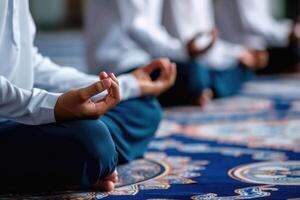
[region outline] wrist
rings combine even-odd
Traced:
[[[57,101],[54,108],[54,114],[56,122],[58,122],[70,120],[72,119],[72,116],[68,110],[64,108],[63,102],[64,94],[62,94],[62,95],[58,97]]]
[[[62,119],[63,117],[61,116],[60,101],[62,95],[60,96],[59,96],[55,105],[54,110],[54,115],[56,122],[63,121]]]
[[[133,72],[132,71],[132,75],[136,82],[137,87],[138,87],[140,97],[141,96],[145,96],[146,94],[146,89],[144,85],[145,79],[147,79],[147,78],[142,69],[138,69]]]

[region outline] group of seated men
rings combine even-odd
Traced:
[[[143,156],[158,127],[161,117],[161,106],[188,105],[205,106],[210,99],[234,95],[241,87],[243,83],[253,77],[256,70],[260,70],[268,66],[273,67],[281,62],[293,67],[298,63],[299,21],[278,21],[273,18],[270,9],[270,0],[217,0],[215,7],[212,0],[86,0],[85,34],[88,57],[89,75],[69,67],[61,67],[39,53],[34,43],[36,29],[30,12],[28,0],[1,0],[0,5],[0,159],[0,185],[1,191],[22,191],[64,189],[98,189],[110,192],[119,178],[115,166]]]

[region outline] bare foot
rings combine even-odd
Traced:
[[[202,91],[201,95],[197,98],[193,99],[192,102],[193,104],[198,105],[201,107],[203,107],[207,105],[212,99],[213,97],[213,91],[210,89],[206,89]]]
[[[116,170],[112,173],[112,174],[106,177],[102,180],[98,181],[93,187],[93,189],[101,190],[107,192],[113,191],[115,186],[115,184],[118,180],[118,174]]]
[[[105,192],[109,192],[114,190],[115,183],[118,181],[118,174],[116,170],[112,173],[112,174],[99,181],[93,186],[91,188],[95,190],[100,190]],[[76,186],[70,186],[66,188],[69,190],[79,190],[83,189],[83,188]]]

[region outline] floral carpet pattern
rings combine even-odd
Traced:
[[[69,191],[53,194],[33,194],[25,196],[9,195],[0,197],[5,200],[23,199],[62,200],[132,199],[165,200],[230,200],[253,199],[300,199],[300,76],[294,75],[292,76],[266,77],[256,81],[246,84],[244,90],[237,96],[214,101],[204,109],[196,107],[181,107],[166,109],[164,113],[164,118],[158,131],[155,140],[150,144],[148,152],[143,159],[118,167],[120,180],[114,192],[107,193],[92,191],[73,192]]]

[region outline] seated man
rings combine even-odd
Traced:
[[[259,56],[265,56],[265,52],[255,52],[243,46],[226,41],[218,37],[218,33],[215,27],[213,4],[213,0],[165,0],[164,24],[167,30],[183,44],[187,43],[191,45],[191,49],[203,49],[202,52],[191,54],[191,59],[186,61],[186,67],[178,68],[178,72],[186,75],[185,79],[180,77],[176,81],[175,86],[183,85],[182,82],[188,82],[184,91],[188,93],[181,96],[183,97],[187,95],[194,97],[194,103],[204,105],[213,95],[216,97],[223,97],[235,94],[241,88],[242,84],[252,76],[252,70],[264,65],[264,63],[259,62]],[[174,96],[177,93],[172,89],[163,95],[163,97],[170,95]],[[192,43],[188,41],[193,41]]]
[[[167,59],[159,59],[129,74],[122,75],[117,78],[112,73],[108,74],[103,72],[98,76],[87,75],[69,67],[60,67],[38,53],[33,44],[35,29],[29,9],[28,0],[1,0],[0,5],[0,132],[0,192],[15,192],[63,189],[71,189],[94,188],[108,191],[112,190],[117,179],[116,165],[142,156],[145,151],[157,128],[160,120],[160,108],[154,96],[162,93],[174,83],[176,75],[176,67]],[[156,69],[160,69],[162,73],[155,81],[151,80],[149,74]]]
[[[132,70],[137,67],[142,66],[153,58],[162,57],[166,57],[179,62],[177,68],[185,68],[185,66],[180,64],[187,60],[190,56],[202,53],[203,49],[198,49],[193,46],[192,41],[184,44],[177,38],[171,36],[165,29],[162,23],[163,0],[112,0],[108,1],[88,0],[86,3],[86,28],[87,48],[90,72],[95,74],[102,70],[107,70],[119,74],[125,73]],[[176,98],[169,96],[160,100],[167,103],[164,105],[170,105],[175,104],[182,98],[182,94],[187,82],[181,82],[181,85],[172,89],[176,94]],[[179,80],[186,75],[182,73],[178,73]],[[189,96],[185,95],[184,97],[189,104]],[[154,72],[153,79],[156,76]]]
[[[277,20],[272,14],[272,4],[275,2],[268,0],[246,0],[242,1],[238,0],[230,0],[226,1],[220,0],[217,3],[217,19],[220,30],[220,35],[227,40],[237,44],[243,45],[253,49],[267,49],[269,54],[270,60],[268,65],[269,66],[262,71],[269,73],[287,72],[295,69],[299,62],[299,44],[300,38],[299,27],[300,23],[296,19],[296,23],[289,19]]]
[[[108,1],[88,0],[86,8],[86,33],[90,71],[95,74],[101,69],[110,70],[119,74],[132,70],[132,66],[139,66],[153,58],[165,56],[177,62],[178,76],[175,86],[170,90],[159,98],[160,102],[165,106],[188,104],[204,105],[212,96],[212,92],[211,88],[215,90],[215,95],[219,97],[230,95],[237,91],[241,84],[246,78],[243,74],[249,72],[243,68],[237,67],[240,61],[247,65],[251,68],[256,67],[256,54],[238,45],[228,44],[220,40],[213,44],[217,37],[216,31],[210,31],[214,28],[212,10],[209,2],[198,1],[188,2],[182,0],[174,4],[183,4],[175,7],[176,11],[165,11],[166,14],[173,12],[174,16],[174,23],[181,32],[185,32],[183,37],[170,27],[171,22],[163,24],[163,3],[167,1],[157,0],[114,0]],[[204,75],[205,68],[199,65],[191,64],[189,61],[203,56],[214,45],[213,59],[210,55],[210,61],[218,62],[218,83],[203,83],[208,79],[208,75]],[[206,31],[212,32],[212,41],[203,46],[197,44],[198,33]],[[217,54],[220,48],[223,55]],[[228,83],[224,85],[223,79],[226,79]],[[231,80],[232,76],[236,76],[235,80]],[[226,73],[220,73],[227,68]],[[213,85],[219,85],[213,88]],[[224,60],[227,64],[222,63]],[[167,31],[165,27],[169,27]]]

